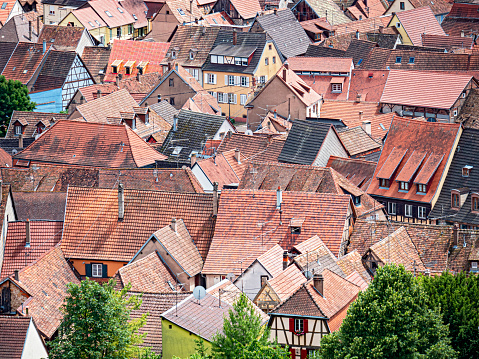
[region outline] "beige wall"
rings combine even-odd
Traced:
[[[176,27],[179,23],[175,16],[172,13],[172,11],[177,11],[177,9],[171,9],[166,3],[160,11],[151,22],[151,30],[155,36],[154,35],[155,41],[162,42],[167,42],[170,36]]]
[[[173,96],[175,104],[173,105],[176,109],[180,110],[188,99],[194,96],[197,93],[188,85],[174,72],[172,72],[169,77],[165,79],[161,85],[156,89],[151,94],[141,106],[146,106],[145,102],[149,105],[159,102],[158,99],[158,95],[161,94],[161,100],[168,100],[171,104],[170,100]],[[173,79],[173,85],[175,86],[170,87],[170,79]]]
[[[47,25],[51,25],[49,24],[55,25],[60,23],[73,9],[62,6],[46,4],[44,4],[43,7],[43,11],[44,19],[43,23]],[[50,10],[53,10],[54,14],[50,14]]]
[[[314,347],[319,348],[322,336],[321,332],[329,332],[329,328],[328,328],[325,320],[315,319],[308,318],[308,333],[298,336],[289,331],[289,317],[280,317],[274,316],[271,327],[270,336],[271,340],[277,340],[279,344],[298,347]]]

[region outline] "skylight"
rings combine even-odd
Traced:
[[[174,147],[172,154],[173,155],[179,155],[179,154],[181,151],[183,147],[179,146],[175,146],[177,147]]]
[[[6,2],[4,2],[1,7],[2,11],[4,9],[6,9],[8,3]]]
[[[121,13],[125,12],[119,7],[117,8],[120,13]]]
[[[90,21],[88,22],[91,27],[95,27],[93,23]]]
[[[213,22],[216,24],[218,24],[216,20],[216,19],[213,18]]]
[[[97,20],[95,20],[95,23],[99,26],[101,26],[101,23]]]
[[[183,9],[179,8],[180,9],[177,9],[180,14],[180,15],[185,16],[185,11],[184,13]]]
[[[106,12],[107,16],[112,17],[114,16],[107,10],[105,10],[105,14]]]
[[[137,19],[138,20],[137,16],[134,14],[132,14],[132,15],[136,22]]]

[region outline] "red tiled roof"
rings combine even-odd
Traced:
[[[10,154],[9,154],[4,150],[0,148],[0,167],[12,167],[12,158]]]
[[[143,70],[143,73],[157,72],[162,73],[162,67],[160,64],[164,58],[170,46],[170,43],[165,43],[142,41],[121,40],[115,39],[113,42],[104,82],[114,82],[117,74],[122,74],[124,78],[135,77],[138,72],[137,66],[141,63],[147,63]],[[117,67],[117,73],[113,73],[112,64],[119,59],[122,62]],[[125,66],[129,62],[131,72],[127,76]]]
[[[380,100],[381,103],[423,107],[442,109],[450,109],[461,95],[473,77],[467,74],[464,75],[423,71],[391,70],[382,96]],[[433,84],[446,83],[449,85],[444,88],[439,88]]]
[[[28,83],[42,62],[49,51],[43,53],[43,44],[36,44],[19,42],[11,56],[2,73],[7,79],[16,80],[20,81],[24,85]]]
[[[159,229],[170,224],[172,218],[182,218],[201,255],[204,259],[208,251],[214,228],[213,209],[213,196],[208,194],[182,193],[134,190],[126,188],[124,192],[125,204],[125,212],[123,221],[118,221],[118,189],[93,189],[69,187],[65,219],[65,228],[62,239],[62,246],[68,258],[83,258],[122,261],[129,262],[151,235]],[[123,240],[128,237],[128,241]]]
[[[259,257],[257,259],[261,264],[269,273],[273,278],[280,274],[283,270],[283,254],[284,250],[278,245],[276,245]]]
[[[300,78],[317,93],[322,96],[326,100],[347,100],[348,90],[350,84],[349,77],[328,76],[306,75],[299,75]],[[333,93],[331,84],[333,80],[342,81],[342,91]]]
[[[23,354],[28,331],[30,325],[31,317],[4,316],[0,316],[0,358],[11,359],[20,359],[25,356]]]
[[[199,19],[202,17],[203,13],[199,9],[195,1],[183,0],[165,0],[165,2],[169,7],[172,13],[176,18],[179,24],[188,23],[194,22],[196,18]],[[183,11],[184,15],[180,14],[179,8]],[[154,18],[151,20],[154,21]],[[189,11],[192,10],[192,12]]]
[[[447,0],[433,0],[435,1],[427,0],[410,0],[410,2],[414,8],[418,8],[424,6],[429,6],[434,14],[437,15],[442,15],[446,14],[450,12],[452,7],[453,6],[451,2]]]
[[[63,254],[58,244],[56,247],[45,253],[33,263],[23,269],[19,273],[19,282],[28,292],[32,297],[20,310],[26,310],[28,308],[30,314],[35,321],[39,330],[49,339],[54,335],[61,322],[63,316],[60,310],[64,300],[67,296],[67,283],[79,284],[80,282],[74,274]]]
[[[124,9],[132,15],[136,16],[134,26],[135,29],[139,29],[143,27],[147,27],[148,21],[146,15],[147,15],[148,7],[143,0],[122,0],[121,5]]]
[[[349,88],[349,97],[348,99],[353,101],[357,99],[360,94],[362,99],[360,100],[370,102],[379,102],[383,92],[389,74],[389,70],[353,70],[352,73]]]
[[[315,250],[324,244],[321,240],[317,235],[316,235],[294,246],[293,249],[294,249],[300,253],[298,254],[302,254]]]
[[[126,89],[122,89],[100,97],[77,106],[76,109],[86,122],[109,123],[109,119],[122,119],[121,113],[134,113],[134,107],[138,107],[138,104]]]
[[[358,273],[365,282],[367,283],[371,281],[371,278],[369,274],[366,270],[362,262],[362,255],[356,250],[354,250],[339,258],[336,262],[341,269],[345,275],[349,277],[355,273]]]
[[[470,37],[454,36],[448,36],[428,34],[422,34],[422,42],[423,46],[430,47],[444,48],[448,50],[448,51],[455,48],[462,48],[471,49],[474,44],[474,40]]]
[[[384,16],[374,17],[370,18],[336,25],[333,27],[335,36],[342,35],[348,33],[356,33],[357,30],[361,33],[368,32],[374,32],[379,30],[379,27],[386,27],[390,21],[393,15],[382,15]]]
[[[458,137],[460,129],[460,124],[431,123],[412,119],[401,119],[395,118],[392,122],[389,132],[376,168],[374,176],[368,189],[369,194],[381,196],[429,203],[432,199],[442,178],[445,167],[449,160],[453,146]],[[399,192],[399,184],[396,177],[401,174],[404,168],[408,172],[407,162],[415,152],[425,154],[426,158],[420,167],[415,178],[412,178],[409,192]],[[425,170],[432,178],[428,183],[426,195],[418,195],[412,183],[417,183],[418,178]],[[427,164],[430,158],[435,159],[438,155],[441,159],[432,172]],[[380,188],[378,178],[390,178],[390,188]]]
[[[336,171],[342,175],[347,179],[353,184],[363,190],[366,190],[373,175],[376,167],[376,163],[360,159],[356,159],[342,158],[334,156],[330,156],[327,166],[332,168]]]
[[[18,138],[18,135],[15,135],[15,130],[14,125],[18,120],[23,126],[23,137],[34,137],[37,133],[37,125],[45,126],[45,128],[49,128],[56,120],[67,119],[68,115],[67,114],[39,112],[21,111],[13,111],[5,137],[8,138]]]
[[[250,19],[255,17],[256,15],[262,11],[260,4],[258,0],[231,0],[231,3],[234,7],[238,13],[240,17],[246,20],[246,19]]]
[[[286,299],[300,287],[304,283],[308,280],[306,278],[298,267],[294,264],[292,264],[278,275],[268,281],[269,285],[282,301]]]
[[[372,151],[380,149],[381,147],[380,143],[373,140],[370,135],[366,133],[362,126],[357,126],[352,128],[342,129],[338,129],[338,135],[342,143],[350,156],[355,156]]]
[[[241,272],[241,268],[247,268],[256,258],[277,244],[286,250],[317,233],[334,253],[339,253],[346,217],[350,204],[350,197],[345,195],[324,194],[303,192],[283,192],[282,214],[276,208],[276,191],[228,190],[222,190],[221,197],[213,240],[203,270],[203,274],[220,274],[233,273],[238,276]],[[289,223],[292,218],[304,218],[300,234],[291,234]]]
[[[208,14],[203,16],[203,19],[202,24],[207,25],[234,25],[234,23],[230,17],[229,17],[225,11],[220,11],[222,12],[217,12]],[[211,0],[213,1],[208,1],[210,2],[214,2],[217,0]]]
[[[54,221],[30,220],[30,245],[26,247],[26,221],[17,221],[8,223],[7,235],[5,240],[3,261],[0,278],[4,278],[13,275],[15,270],[19,270],[31,264],[43,254],[55,246],[61,239],[63,225],[63,221]]]
[[[351,58],[318,57],[302,57],[292,57],[287,59],[288,64],[290,69],[295,72],[302,71],[327,72],[334,72],[349,73],[353,67],[353,62]]]
[[[83,6],[72,11],[73,14],[84,27],[89,31],[98,29],[101,27],[108,27],[107,23],[103,20],[101,16],[95,12],[92,7],[88,6]]]
[[[218,148],[218,152],[223,152],[234,149],[239,149],[241,153],[247,157],[247,159],[252,159],[266,161],[276,161],[281,151],[285,141],[284,139],[277,139],[273,137],[255,136],[246,135],[238,133],[233,133],[226,135]]]
[[[396,13],[396,15],[407,34],[413,45],[417,46],[421,46],[422,44],[421,34],[426,33],[436,35],[446,35],[444,31],[435,17],[434,14],[429,6],[422,7]]]
[[[339,101],[326,100],[322,105],[320,111],[320,115],[322,118],[339,119],[348,127],[352,127],[361,126],[362,122],[368,117],[379,115],[379,107],[378,103],[374,102]],[[362,116],[360,115],[360,111],[362,111]]]
[[[121,13],[118,8],[122,9],[121,8],[117,1],[111,0],[92,0],[88,2],[88,6],[94,9],[94,10],[103,20],[107,24],[109,28],[113,28],[123,26],[129,24],[135,23],[135,19],[125,8]],[[111,16],[107,14],[107,10],[111,15]],[[89,21],[93,21],[90,17]]]
[[[302,80],[293,70],[282,67],[276,74],[276,77],[285,85],[286,85],[295,96],[308,107],[321,100],[321,96]],[[283,78],[286,70],[286,80]]]
[[[118,168],[129,168],[142,167],[155,163],[155,160],[164,160],[166,157],[155,150],[128,127],[123,125],[114,125],[61,120],[56,123],[28,147],[14,156],[14,160],[21,159],[51,163]]]
[[[80,27],[49,25],[44,24],[42,30],[37,41],[38,44],[43,44],[43,41],[54,44],[55,49],[60,50],[70,50],[75,51],[81,38],[83,34],[84,29]]]
[[[14,5],[16,4],[16,0],[2,0],[2,8],[0,8],[0,23],[3,25],[5,25],[10,14],[13,9]],[[3,4],[6,4],[4,10],[3,8]]]
[[[474,19],[479,19],[479,4],[467,3],[454,3],[449,13],[446,17],[449,18]]]

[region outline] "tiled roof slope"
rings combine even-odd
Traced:
[[[12,159],[11,155],[4,150],[5,149],[0,148],[0,167],[12,167]]]
[[[133,190],[124,189],[125,206],[124,221],[118,221],[118,189],[91,189],[70,187],[68,191],[68,198],[65,216],[65,228],[62,239],[62,247],[69,258],[85,258],[124,261],[130,261],[150,236],[160,228],[170,224],[172,218],[182,218],[202,257],[206,257],[214,230],[213,207],[213,196],[208,194],[180,193]],[[129,238],[126,243],[123,238]],[[102,217],[97,219],[100,212]]]
[[[299,56],[293,57],[287,60],[289,68],[295,72],[307,71],[324,72],[344,72],[342,73],[350,72],[352,67],[352,59],[349,57],[344,58],[342,57],[314,57]]]
[[[368,194],[386,197],[430,203],[443,176],[446,165],[450,159],[455,142],[461,131],[460,124],[433,123],[412,119],[394,119],[392,123],[372,180],[368,190]],[[403,176],[411,182],[427,184],[427,191],[425,195],[417,194],[415,188],[411,188],[408,192],[399,192],[399,179]],[[378,178],[385,178],[390,180],[390,187],[386,189],[380,188]],[[394,161],[402,155],[402,161]],[[408,159],[412,160],[408,165]]]
[[[236,161],[235,154],[236,150],[228,150],[230,151],[221,152],[210,158],[199,160],[198,163],[202,171],[212,183],[217,182],[220,190],[226,185],[232,184],[240,182],[246,163],[246,157],[239,152],[240,162]]]
[[[0,53],[0,74],[2,73],[17,45],[17,43],[15,42],[9,42],[5,39],[1,38],[0,45],[2,47],[2,51]]]
[[[137,319],[146,313],[148,313],[145,325],[139,329],[138,334],[146,334],[142,344],[139,345],[142,347],[150,347],[157,354],[161,354],[162,350],[162,338],[161,319],[160,315],[174,306],[178,301],[178,303],[182,301],[192,294],[190,293],[183,293],[142,293],[142,303],[139,309],[133,310],[130,314],[130,319]],[[128,292],[128,295],[137,295],[141,293]]]
[[[233,307],[229,304],[223,301],[220,306],[217,298],[208,293],[205,296],[201,301],[199,306],[197,300],[191,295],[161,315],[161,317],[179,326],[187,331],[197,335],[208,341],[212,340],[214,335],[218,333],[222,333],[224,318]]]
[[[343,176],[356,186],[365,191],[367,188],[374,174],[376,166],[375,162],[368,161],[360,159],[354,159],[342,158],[334,156],[330,156],[327,166],[332,168]]]
[[[28,303],[24,305],[24,310],[28,309],[30,314],[35,321],[39,330],[49,339],[54,335],[61,322],[63,316],[60,310],[64,300],[67,296],[67,283],[79,284],[80,282],[74,274],[63,254],[58,244],[56,247],[45,253],[33,263],[23,269],[19,273],[19,282],[32,296]]]
[[[349,100],[356,100],[359,94],[361,96],[361,100],[369,102],[379,102],[390,71],[385,70],[381,71],[363,70],[353,70],[349,87]]]
[[[278,158],[278,161],[299,164],[310,165],[314,163],[322,144],[328,133],[333,130],[331,125],[305,120],[296,119],[293,124],[282,150]]]
[[[369,274],[366,270],[362,262],[362,257],[357,250],[354,250],[341,257],[337,261],[337,263],[344,273],[348,276],[352,275],[354,273],[358,273],[362,277],[365,282],[371,281],[371,278]]]
[[[255,20],[276,43],[282,55],[287,58],[303,54],[307,51],[310,40],[306,33],[290,9],[286,8],[272,13],[257,16]]]
[[[96,83],[100,83],[100,71],[106,72],[106,67],[108,66],[108,62],[111,51],[111,48],[107,47],[85,47],[82,54],[82,59],[92,75]]]
[[[135,168],[154,164],[156,160],[162,160],[166,158],[152,148],[127,126],[80,122],[60,120],[23,151],[14,156],[14,159],[22,159],[42,162],[62,164],[90,166],[118,168]]]
[[[307,2],[309,5],[317,15],[319,17],[327,17],[332,25],[336,25],[341,24],[350,23],[351,21],[344,13],[336,3],[332,0],[323,1],[319,0],[308,0]]]
[[[356,250],[362,257],[370,247],[403,226],[414,244],[425,267],[432,273],[440,273],[447,269],[448,265],[448,254],[453,235],[452,226],[446,226],[428,225],[412,223],[379,221],[371,222],[363,220],[357,220],[353,231],[350,238],[349,252]]]
[[[118,2],[111,0],[92,0],[88,2],[88,6],[82,6],[82,9],[86,7],[91,7],[101,18],[105,22],[109,28],[113,28],[126,25],[135,23],[135,19],[133,17],[126,9],[121,12],[118,9]],[[109,11],[112,16],[106,16],[106,11]]]
[[[31,93],[55,89],[62,88],[67,78],[67,76],[77,55],[74,51],[56,51],[51,50],[48,55],[31,89]]]
[[[372,116],[379,115],[379,106],[377,102],[367,102],[345,101],[340,101],[326,100],[321,107],[321,118],[339,119],[348,127],[353,128],[351,127],[361,126],[363,121],[367,118]],[[360,113],[362,110],[362,116]],[[373,138],[375,137],[373,132]]]
[[[63,221],[66,199],[66,192],[12,192],[17,218],[19,220],[38,220]]]
[[[0,358],[11,359],[20,359],[23,357],[23,353],[31,319],[30,317],[2,316],[0,318]]]
[[[452,107],[472,79],[471,75],[463,74],[465,75],[432,72],[391,70],[382,95],[380,101],[382,103],[424,107],[442,109],[448,109]],[[439,89],[432,84],[447,83],[448,85],[447,89]]]
[[[44,25],[40,34],[38,38],[37,43],[43,43],[44,40],[48,43],[53,43],[55,48],[59,50],[75,51],[78,44],[82,36],[84,29],[80,27],[65,26],[51,25]]]
[[[452,3],[446,0],[436,0],[432,1],[428,0],[410,0],[410,2],[414,8],[424,7],[429,6],[434,14],[436,15],[440,15],[447,14],[451,11],[452,5],[453,7]]]
[[[280,139],[268,138],[261,136],[251,136],[238,133],[231,133],[225,137],[218,148],[217,152],[224,152],[236,149],[239,149],[241,153],[247,157],[247,159],[251,159],[267,161],[277,161],[279,154],[280,154],[285,141]]]
[[[308,271],[315,274],[321,274],[324,270],[328,269],[343,277],[345,277],[344,273],[337,263],[337,259],[331,251],[327,247],[324,243],[321,243],[319,247],[313,250],[294,257],[294,261],[299,267],[303,271]]]
[[[149,108],[160,116],[171,125],[173,125],[173,119],[175,115],[178,115],[179,111],[171,105],[170,105],[168,101],[164,100],[161,100],[163,101],[153,104],[149,105]]]
[[[320,238],[316,235],[294,246],[293,249],[299,253],[299,254],[303,254],[316,249],[322,245],[323,243]]]
[[[373,17],[362,20],[354,21],[342,24],[337,24],[333,27],[335,36],[338,36],[347,33],[356,33],[357,30],[361,33],[370,32],[378,32],[379,28],[387,26],[392,17],[391,15],[384,15],[379,17]]]
[[[228,190],[222,190],[215,231],[210,250],[203,269],[203,273],[208,274],[241,273],[241,267],[238,263],[242,260],[242,267],[246,268],[259,256],[277,244],[286,250],[314,235],[318,235],[326,243],[333,253],[339,253],[346,217],[350,203],[350,197],[345,195],[326,194],[299,192],[283,192],[282,215],[276,208],[276,191]],[[300,234],[292,234],[289,225],[293,218],[304,220]]]
[[[375,42],[357,39],[353,39],[347,48],[345,56],[353,59],[355,67],[367,58],[372,49],[378,46]]]
[[[449,51],[455,48],[462,48],[471,49],[474,43],[473,39],[471,37],[451,36],[447,36],[427,34],[422,34],[422,40],[423,46],[435,47],[447,49]]]
[[[37,22],[33,10],[32,12],[16,15],[10,18],[4,25],[0,30],[0,41],[12,42],[16,44],[20,41],[27,42],[37,42],[38,36],[41,31],[43,25],[42,21],[39,21],[38,24],[40,26],[40,32],[37,26]],[[31,21],[31,34],[30,32],[29,21]]]
[[[148,8],[144,1],[140,0],[122,0],[121,5],[126,11],[135,16],[133,16],[135,20],[134,27],[135,29],[139,29],[143,27],[148,27],[148,21],[146,16],[147,14]]]
[[[258,260],[258,262],[267,270],[272,277],[275,277],[280,274],[283,270],[283,262],[282,264],[283,254],[284,250],[282,249],[280,245],[276,245],[256,259]]]
[[[287,298],[304,283],[307,281],[307,280],[303,273],[296,264],[292,264],[278,275],[268,281],[269,285],[278,296],[282,302]]]
[[[162,261],[157,252],[154,252],[121,268],[117,271],[124,287],[129,283],[131,284],[131,291],[148,293],[173,292],[176,287],[176,282],[175,278],[163,261]]]
[[[6,23],[7,19],[12,11],[14,6],[16,2],[15,0],[7,0],[2,3],[2,7],[0,10],[0,24],[4,25]],[[3,10],[3,3],[5,3],[5,7]]]
[[[43,254],[53,248],[60,240],[63,227],[63,221],[58,221],[30,220],[30,246],[26,247],[26,221],[17,221],[8,223],[7,235],[4,250],[4,255],[0,278],[5,278],[14,274],[14,270],[19,270],[31,264]]]
[[[151,72],[163,72],[160,64],[167,52],[170,46],[170,43],[164,43],[144,41],[136,41],[115,39],[112,45],[112,49],[109,58],[108,65],[104,81],[107,82],[114,82],[117,74],[122,74],[124,78],[135,77],[138,72],[137,66],[142,62],[147,62],[147,64],[143,71],[144,73]],[[111,65],[117,60],[121,60],[121,64],[117,68],[117,72],[113,74],[113,69]],[[130,74],[126,74],[125,64],[130,63]]]
[[[434,14],[429,6],[422,7],[396,13],[396,15],[401,23],[412,43],[417,46],[421,46],[422,44],[421,34],[426,33],[436,35],[446,35],[444,31],[435,17]]]
[[[180,24],[193,22],[196,18],[201,19],[202,14],[197,5],[195,1],[191,2],[188,0],[166,0],[165,2],[171,9],[172,13]],[[182,9],[185,15],[181,15],[179,11],[174,11],[178,9]]]
[[[242,19],[250,19],[256,16],[261,10],[260,2],[257,0],[231,0],[231,3],[234,7]]]
[[[55,191],[66,192],[69,186],[75,186],[95,188],[114,188],[119,180],[127,188],[133,189],[154,190],[177,192],[189,192],[204,193],[201,185],[189,168],[175,169],[114,169],[90,167],[37,164],[28,168],[4,168],[0,169],[3,183],[11,184],[14,191],[31,191],[35,193],[42,191],[50,192]]]
[[[340,139],[347,151],[350,156],[354,156],[363,153],[380,149],[381,145],[377,142],[372,139],[364,130],[361,126],[353,127],[352,128],[338,129],[338,135]]]
[[[479,144],[477,140],[479,135],[479,129],[475,128],[465,128],[458,143],[458,150],[454,155],[438,199],[433,209],[429,215],[430,218],[440,218],[443,220],[472,224],[479,224],[479,214],[472,212],[472,198],[471,193],[475,193],[479,191],[479,177],[478,173],[479,165],[478,160],[476,155],[479,150]],[[451,209],[451,190],[461,188],[467,189],[468,195],[460,209]],[[473,166],[468,177],[462,176],[462,169],[466,166]]]
[[[17,80],[24,84],[28,83],[48,52],[43,53],[43,44],[35,44],[23,42],[19,42],[11,56],[2,73],[7,79]]]
[[[343,50],[336,49],[319,45],[311,44],[310,44],[304,56],[309,57],[342,57],[345,55],[345,51]]]
[[[444,20],[441,25],[443,27],[444,31],[447,35],[454,36],[462,36],[463,33],[465,37],[466,36],[473,36],[478,33],[479,29],[479,23],[478,19],[463,19],[446,16]]]
[[[181,219],[176,219],[176,231],[169,225],[162,228],[154,233],[155,238],[160,242],[167,252],[179,265],[189,277],[193,277],[202,271],[203,261],[199,252],[185,225],[184,221]]]
[[[20,122],[23,126],[23,137],[35,137],[38,123],[40,123],[47,128],[53,124],[54,120],[58,120],[67,119],[68,115],[66,114],[57,114],[41,112],[17,111],[13,111],[5,137],[8,138],[19,138],[15,133],[14,125],[16,121]]]
[[[460,123],[467,128],[479,128],[479,121],[478,123],[479,115],[479,107],[477,104],[479,100],[479,90],[474,88],[470,90],[470,91],[457,117],[455,122]]]

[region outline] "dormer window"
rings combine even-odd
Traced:
[[[467,165],[462,168],[462,176],[464,177],[468,177],[470,176],[470,172],[473,167],[474,166],[472,166]]]
[[[194,51],[190,51],[189,54],[189,58],[190,60],[194,60],[195,54],[195,52]]]
[[[402,60],[402,57],[398,56],[397,58],[396,56],[396,60],[395,63],[397,64],[401,64]]]
[[[176,51],[172,51],[171,53],[171,57],[172,59],[176,59],[177,55]]]
[[[389,179],[379,179],[379,186],[382,188],[389,188]]]
[[[475,193],[471,195],[471,210],[472,212],[479,213],[479,194]]]
[[[417,193],[424,194],[426,193],[426,185],[424,184],[417,184]]]
[[[408,191],[409,189],[409,184],[410,183],[401,181],[399,182],[400,188],[400,190],[404,191]]]
[[[460,207],[460,197],[459,193],[457,193],[453,192],[451,195],[451,207],[459,209]]]
[[[292,218],[290,221],[289,225],[291,233],[292,234],[301,234],[301,229],[303,222],[304,224],[304,219],[302,218]]]
[[[342,84],[340,83],[332,83],[331,86],[331,92],[334,93],[341,93],[342,91]]]
[[[22,134],[23,130],[22,132],[22,127],[24,126],[19,125],[15,125],[15,135],[17,135],[17,136]]]
[[[117,66],[112,66],[112,72],[114,73],[118,73],[118,69]]]
[[[355,206],[360,206],[361,204],[361,196],[352,196],[353,202]]]

